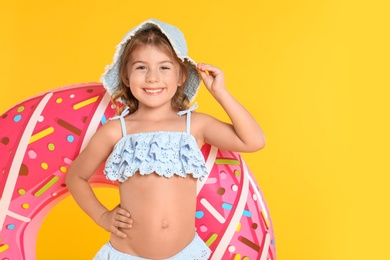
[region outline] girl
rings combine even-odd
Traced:
[[[196,183],[207,176],[205,164],[200,148],[205,142],[223,149],[241,152],[254,152],[265,146],[264,133],[254,119],[236,99],[226,90],[223,72],[212,65],[196,63],[187,56],[187,49],[184,37],[177,28],[152,18],[131,30],[117,47],[113,63],[108,67],[102,77],[103,84],[112,97],[114,105],[121,101],[125,106],[117,107],[120,115],[108,122],[95,133],[85,150],[81,152],[68,171],[67,182],[69,190],[80,207],[100,226],[111,233],[110,241],[97,253],[94,259],[208,259],[211,253],[209,248],[198,236],[195,231]],[[89,178],[105,160],[106,164],[104,171],[108,179],[119,182],[120,206],[110,211],[98,201],[88,183]],[[188,107],[195,96],[201,80],[230,117],[232,124],[225,123],[205,114],[192,112],[197,106]]]

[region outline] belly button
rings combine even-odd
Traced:
[[[165,229],[169,227],[168,221],[167,220],[163,220],[162,223],[162,229]]]

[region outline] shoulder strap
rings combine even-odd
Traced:
[[[186,132],[189,133],[190,133],[191,114],[191,112],[198,108],[198,106],[196,102],[195,104],[188,109],[187,110],[183,110],[178,112],[178,115],[181,116],[186,114],[187,115],[186,126]]]
[[[127,133],[124,117],[125,116],[129,113],[129,107],[127,107],[122,111],[121,115],[110,118],[110,120],[119,119],[120,119],[121,127],[122,131],[122,135],[125,136],[127,135]]]

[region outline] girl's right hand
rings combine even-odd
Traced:
[[[129,212],[122,208],[121,208],[119,204],[118,206],[113,209],[114,210],[104,212],[102,216],[100,218],[98,225],[104,228],[105,230],[122,238],[126,238],[128,236],[120,229],[128,229],[132,228],[133,222],[133,221]]]

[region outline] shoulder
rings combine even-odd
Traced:
[[[98,129],[92,137],[91,142],[94,143],[107,145],[109,147],[113,147],[122,137],[122,133],[121,129],[120,120],[110,120],[108,121]]]
[[[214,121],[218,120],[217,119],[210,115],[200,112],[192,112],[192,119],[191,121],[197,125],[201,126],[206,125],[213,122]]]

